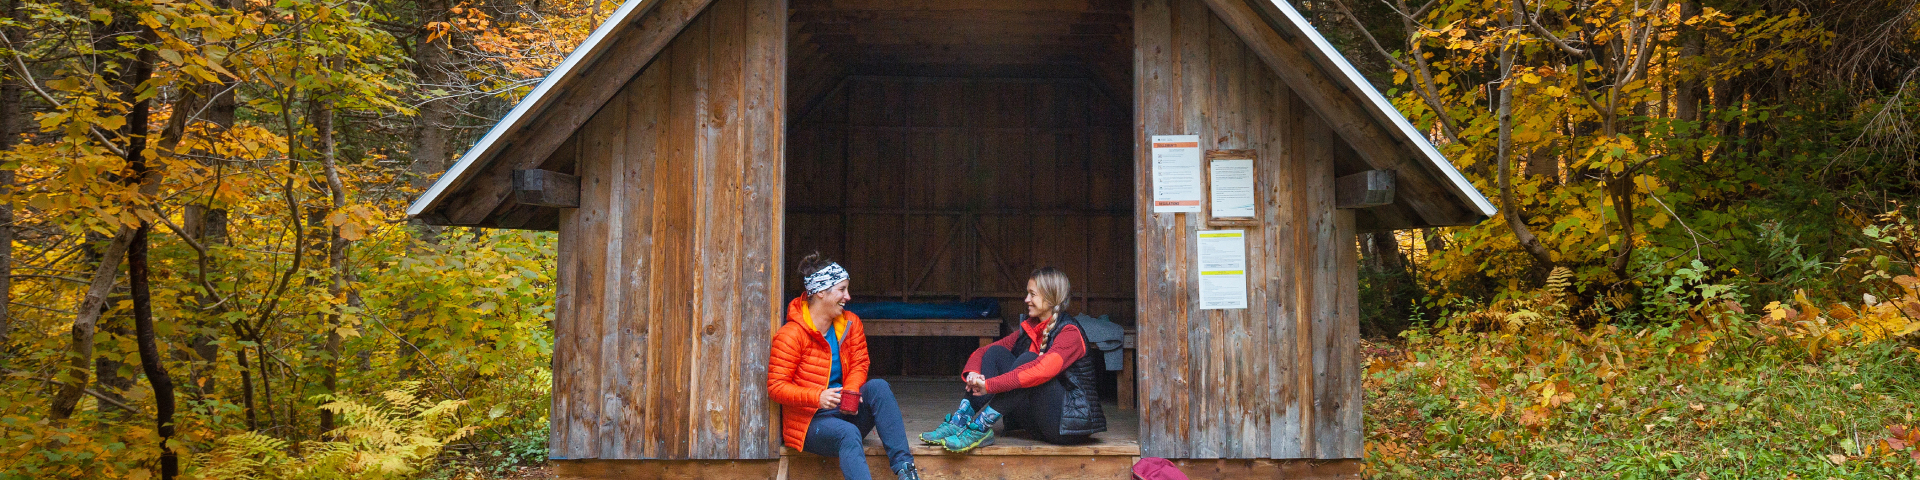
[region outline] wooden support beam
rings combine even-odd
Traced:
[[[1374,207],[1393,203],[1395,194],[1395,172],[1391,170],[1371,170],[1339,177],[1335,181],[1335,207],[1339,209],[1354,209]]]
[[[580,204],[580,180],[578,176],[546,170],[530,169],[521,169],[512,171],[512,184],[515,198],[520,205],[527,205],[566,208],[578,208]]]

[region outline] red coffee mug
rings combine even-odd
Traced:
[[[842,390],[840,401],[838,408],[841,412],[848,414],[857,414],[860,402],[860,393],[856,391],[852,391]]]

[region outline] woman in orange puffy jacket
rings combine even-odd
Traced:
[[[782,406],[782,434],[785,445],[822,456],[837,457],[845,479],[870,479],[863,446],[865,436],[876,428],[889,457],[891,470],[901,479],[919,480],[908,446],[902,415],[890,387],[884,380],[867,378],[870,364],[863,327],[857,315],[843,310],[850,297],[848,291],[849,277],[845,269],[815,253],[804,258],[799,266],[806,294],[790,302],[786,321],[773,336],[768,375],[769,396]]]

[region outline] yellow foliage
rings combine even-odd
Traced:
[[[244,432],[219,439],[213,451],[200,457],[198,468],[189,473],[198,478],[330,479],[335,478],[411,478],[436,457],[444,446],[473,433],[477,427],[456,425],[455,411],[465,404],[464,400],[431,401],[418,396],[420,382],[403,382],[399,387],[380,393],[383,403],[364,403],[351,399],[335,400],[320,407],[340,416],[345,424],[331,434],[334,440],[301,442],[295,445],[273,437],[253,432]]]
[[[1807,297],[1803,290],[1795,293],[1795,306],[1790,307],[1775,301],[1766,306],[1761,326],[1776,338],[1782,337],[1800,343],[1816,361],[1822,351],[1841,346],[1866,344],[1908,336],[1920,330],[1920,290],[1915,289],[1920,279],[1903,275],[1893,279],[1902,290],[1902,297],[1883,301],[1869,297],[1859,309],[1842,303],[1833,303],[1824,308],[1818,306]]]

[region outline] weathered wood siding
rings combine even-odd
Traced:
[[[1135,14],[1136,50],[1135,185],[1138,252],[1139,358],[1143,407],[1142,455],[1174,458],[1357,458],[1361,456],[1356,259],[1353,211],[1334,209],[1333,181],[1338,171],[1359,163],[1335,132],[1201,0],[1137,0]],[[1198,134],[1203,149],[1255,149],[1261,226],[1247,228],[1250,309],[1199,310],[1195,272],[1196,231],[1209,229],[1202,214],[1154,214],[1151,204],[1150,136]]]
[[[850,269],[855,300],[949,300],[986,297],[1000,298],[1005,316],[1018,315],[1028,272],[1042,265],[1062,268],[1073,280],[1073,311],[1112,315],[1125,324],[1133,315],[1133,259],[1131,157],[1126,99],[1111,97],[1086,78],[970,78],[889,76],[849,76],[811,112],[793,120],[789,152],[787,254],[791,259],[816,250],[835,258]],[[942,371],[909,373],[950,375],[961,365],[942,365]],[[788,295],[798,294],[798,285],[789,285]],[[972,347],[958,353],[962,361]]]
[[[581,208],[561,210],[550,456],[559,459],[777,459],[772,426],[773,409],[764,388],[770,336],[777,320],[783,205],[783,128],[786,8],[784,0],[716,0],[688,25],[634,79],[602,79],[626,84],[562,146],[547,164],[572,164],[581,181]]]

